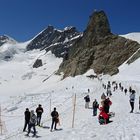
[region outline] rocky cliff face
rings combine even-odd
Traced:
[[[122,64],[135,52],[140,48],[140,46],[137,42],[126,39],[112,34],[111,31],[107,17],[104,12],[105,11],[101,11],[97,12],[94,12],[91,16],[87,27],[83,35],[83,37],[76,41],[74,45],[70,48],[68,55],[68,59],[64,60],[60,67],[58,73],[63,72],[64,74],[64,78],[68,76],[72,76],[79,75],[84,73],[89,69],[94,69],[94,71],[98,74],[108,74],[112,75],[118,73],[118,67]]]
[[[27,47],[27,50],[38,49],[46,49],[46,51],[50,51],[51,49],[52,53],[53,53],[58,57],[63,57],[65,51],[81,36],[81,33],[78,32],[75,27],[68,27],[63,30],[58,30],[56,29],[52,26],[48,26],[48,27],[33,39]]]

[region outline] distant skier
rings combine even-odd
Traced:
[[[134,108],[135,96],[135,90],[132,90],[131,92],[130,99],[130,103],[131,109],[130,113],[133,113]]]
[[[36,130],[35,126],[37,121],[37,118],[35,114],[34,115],[34,110],[31,110],[30,117],[29,126],[27,136],[29,136],[30,131],[31,133],[31,129],[33,126],[33,136],[36,136]]]
[[[90,99],[89,95],[88,95],[84,97],[85,103],[85,108],[89,108]]]
[[[36,110],[37,116],[37,125],[41,126],[40,125],[41,119],[43,111],[43,109],[41,105],[42,104],[39,104]]]
[[[29,126],[30,116],[30,112],[28,108],[26,108],[26,111],[24,113],[25,118],[25,122],[23,132],[26,131],[26,130],[27,124],[29,129]]]
[[[54,108],[54,109],[51,113],[52,119],[51,132],[53,130],[53,126],[54,126],[54,130],[57,130],[56,126],[57,126],[58,121],[59,123],[59,115],[57,111],[56,112],[56,108]]]
[[[97,110],[99,106],[99,105],[96,99],[95,99],[93,103],[93,116],[96,116],[97,114]]]

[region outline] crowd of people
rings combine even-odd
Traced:
[[[25,122],[23,130],[24,133],[26,130],[27,127],[27,135],[28,137],[31,131],[31,128],[33,128],[33,136],[36,136],[37,131],[36,130],[36,126],[41,126],[41,120],[43,112],[43,108],[41,104],[40,103],[36,109],[36,113],[36,115],[34,110],[32,110],[30,112],[29,108],[26,108],[25,112],[24,113],[25,118]],[[59,121],[59,116],[58,111],[57,113],[55,106],[54,109],[51,113],[52,121],[52,123],[50,131],[52,132],[53,128],[55,130],[57,130],[57,124]]]
[[[107,124],[111,122],[110,119],[111,117],[115,115],[115,113],[114,112],[110,112],[110,106],[112,105],[112,101],[110,99],[112,95],[112,89],[114,93],[118,89],[121,91],[125,93],[126,96],[129,91],[129,95],[130,101],[129,99],[131,109],[130,112],[131,113],[133,113],[134,110],[135,96],[136,91],[130,86],[129,89],[123,87],[121,83],[117,83],[116,81],[113,81],[111,85],[111,83],[109,80],[107,84],[102,84],[102,86],[106,91],[106,93],[103,93],[101,96],[101,102],[99,106],[99,104],[97,100],[98,99],[94,99],[93,103],[91,108],[93,109],[93,116],[97,116],[97,111],[99,110],[98,120],[101,125],[103,124]],[[24,113],[25,118],[25,122],[23,130],[24,133],[26,130],[27,129],[27,136],[30,134],[31,130],[32,127],[33,129],[33,136],[36,136],[36,126],[41,126],[41,121],[43,112],[44,112],[43,108],[41,104],[40,103],[36,109],[36,112],[33,110],[30,111],[27,107]],[[54,106],[54,110],[51,112],[52,122],[50,129],[51,133],[53,130],[57,130],[57,125],[59,122],[59,113],[57,112],[55,107]],[[90,109],[90,104],[91,100],[89,95],[90,93],[90,89],[88,89],[88,94],[84,97],[85,103],[85,107],[86,109]],[[140,108],[140,96],[139,98],[139,110]],[[28,127],[28,130],[27,128]]]
[[[125,95],[129,95],[130,108],[130,113],[133,113],[134,110],[135,96],[136,91],[130,86],[128,89],[123,86],[122,86],[121,82],[119,83],[118,83],[115,81],[112,82],[112,84],[109,80],[107,84],[102,84],[102,86],[106,91],[106,93],[103,93],[101,96],[101,106],[99,106],[99,102],[98,104],[97,99],[94,100],[92,106],[93,112],[93,116],[97,116],[97,110],[99,110],[99,114],[98,119],[100,124],[106,124],[112,121],[109,120],[109,118],[115,115],[115,112],[111,112],[109,111],[111,104],[112,106],[112,101],[110,99],[112,95],[112,91],[115,92],[116,90],[120,90],[120,91],[125,93]],[[91,108],[89,106],[90,103],[90,99],[89,92],[87,93],[89,94],[84,97],[85,103],[85,108],[87,109]],[[139,110],[140,108],[140,96],[139,98]]]

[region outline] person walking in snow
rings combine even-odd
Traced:
[[[28,108],[26,108],[26,111],[24,113],[25,118],[25,122],[23,132],[26,131],[26,130],[27,124],[29,129],[29,126],[30,116],[30,112]]]
[[[99,105],[96,99],[95,99],[93,103],[93,116],[97,116],[97,110],[99,106]]]
[[[133,113],[134,108],[135,96],[135,90],[132,90],[131,92],[130,99],[130,103],[131,109],[130,113]]]
[[[58,121],[59,123],[59,115],[57,111],[56,112],[56,108],[54,108],[54,109],[51,113],[52,121],[51,130],[50,131],[52,132],[54,126],[54,130],[57,130],[56,126],[57,126]]]
[[[132,93],[132,89],[130,85],[129,89],[129,93]]]
[[[127,92],[127,89],[126,88],[124,90],[126,96]]]
[[[123,92],[123,88],[124,89],[122,85],[121,87],[121,91]]]
[[[41,126],[40,125],[41,119],[43,111],[43,109],[41,105],[42,104],[39,104],[36,110],[37,116],[37,125]]]
[[[88,95],[84,97],[85,103],[85,108],[89,108],[90,99],[89,95]]]
[[[37,118],[35,114],[34,115],[34,110],[31,110],[30,117],[29,126],[27,136],[29,136],[30,131],[31,133],[31,129],[33,126],[33,136],[36,136],[36,129],[35,124],[36,126]]]

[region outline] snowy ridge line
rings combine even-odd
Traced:
[[[136,52],[132,53],[134,54],[128,58],[122,65],[127,63],[136,53],[140,50],[140,47]]]

